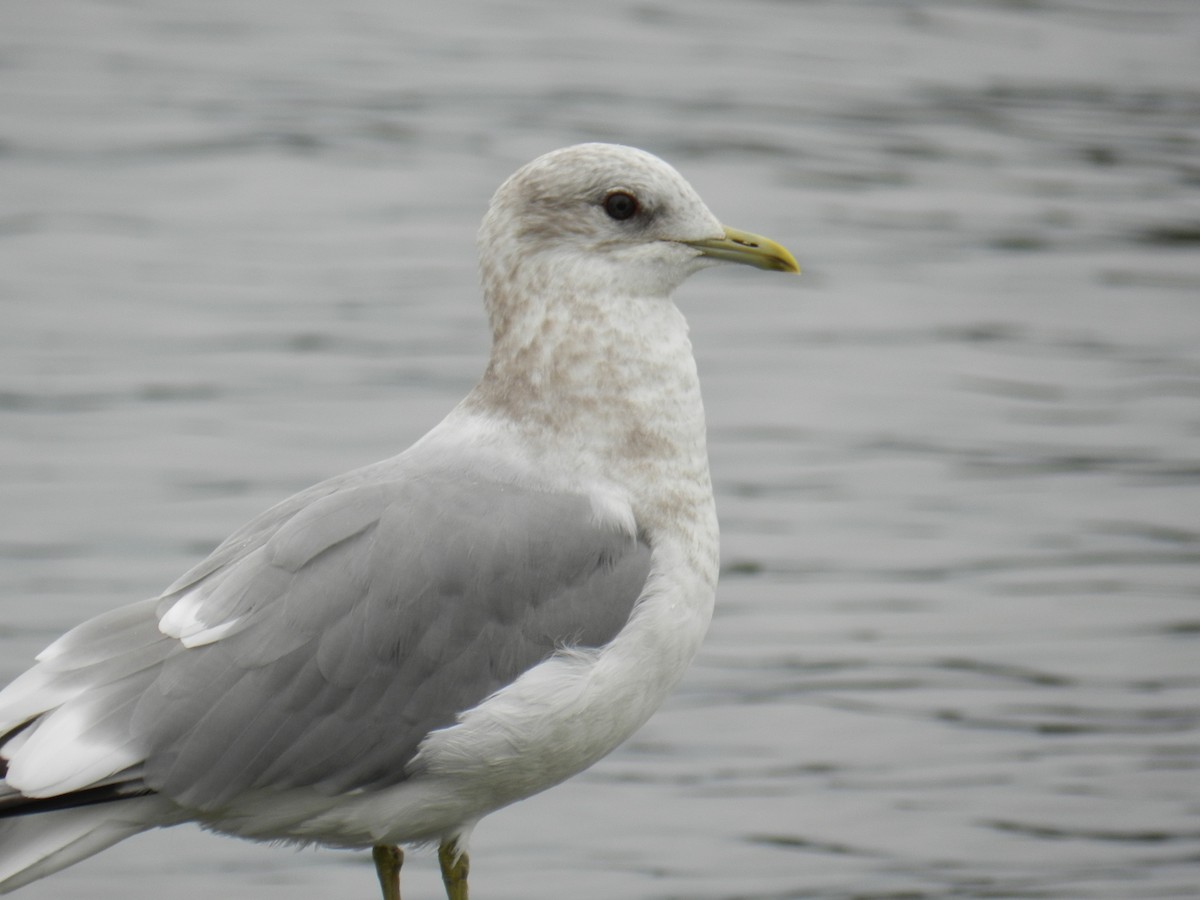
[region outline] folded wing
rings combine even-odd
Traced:
[[[275,508],[234,536],[163,596],[103,614],[71,631],[39,656],[40,663],[0,693],[0,753],[8,767],[0,787],[0,811],[82,792],[108,790],[125,796],[149,789],[190,808],[211,813],[243,791],[308,787],[330,795],[402,782],[420,741],[563,647],[601,647],[624,626],[649,574],[651,549],[634,535],[596,518],[589,498],[440,472],[384,479],[347,477],[313,489]]]

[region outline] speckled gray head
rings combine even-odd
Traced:
[[[668,296],[684,279],[702,267],[720,262],[735,262],[778,271],[799,272],[792,254],[770,239],[724,227],[675,168],[648,152],[620,145],[593,143],[572,146],[545,154],[520,169],[496,191],[480,232],[481,267],[489,308],[501,303],[519,282],[522,293],[550,282],[571,285],[580,291]]]

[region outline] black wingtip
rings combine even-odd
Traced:
[[[7,796],[0,796],[0,818],[28,815],[120,801],[155,794],[154,790],[139,782],[124,782],[85,789],[65,794],[42,798],[33,798],[18,794]]]

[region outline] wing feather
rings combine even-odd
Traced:
[[[649,574],[650,548],[632,534],[596,520],[589,498],[434,472],[380,479],[362,470],[288,500],[236,534],[156,601],[133,605],[87,622],[49,647],[9,710],[19,721],[39,716],[12,756],[15,773],[32,746],[44,754],[29,782],[80,790],[139,764],[143,784],[187,806],[214,811],[241,792],[304,787],[335,793],[394,784],[403,780],[420,742],[538,663],[569,646],[603,646],[624,626]],[[17,684],[0,694],[0,711]],[[61,741],[72,744],[68,752],[52,752]]]

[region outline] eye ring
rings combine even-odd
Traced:
[[[640,204],[636,196],[624,190],[614,190],[605,197],[603,205],[606,213],[610,218],[619,221],[629,220],[640,211]]]

